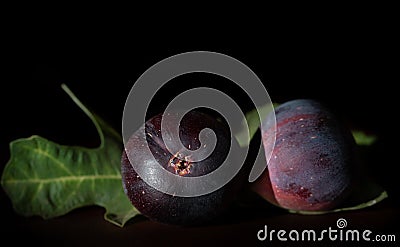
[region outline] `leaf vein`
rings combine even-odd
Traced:
[[[29,146],[23,145],[20,146],[23,147],[23,148],[31,150],[42,155],[47,157],[53,161],[55,163],[59,165],[59,167],[70,175],[73,175],[73,173],[66,167],[64,163],[57,159],[49,153],[47,151],[37,148],[33,148]]]
[[[52,178],[45,178],[39,179],[35,178],[29,179],[13,179],[5,180],[4,183],[7,184],[29,183],[44,183],[63,182],[67,182],[85,180],[121,180],[121,175],[119,174],[114,174],[112,175],[91,175],[75,176],[71,176]]]

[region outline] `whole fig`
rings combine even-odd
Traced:
[[[182,120],[179,129],[180,140],[185,147],[190,150],[196,150],[200,147],[199,134],[202,129],[209,128],[213,130],[217,138],[217,144],[210,156],[201,161],[193,162],[190,157],[185,157],[179,153],[169,153],[161,134],[161,126],[162,114],[157,115],[147,121],[144,126],[132,135],[126,144],[122,157],[121,171],[124,190],[132,203],[141,213],[152,220],[168,224],[187,225],[200,224],[212,220],[227,208],[235,198],[236,192],[240,188],[238,179],[234,179],[219,189],[206,195],[191,197],[183,197],[166,194],[157,190],[142,180],[130,163],[135,162],[151,175],[153,180],[160,181],[160,174],[147,167],[147,162],[157,162],[161,167],[177,176],[194,177],[205,175],[218,168],[223,162],[230,148],[231,140],[229,128],[226,124],[207,114],[195,110],[186,114]],[[147,144],[152,153],[145,152]],[[144,128],[145,137],[141,134]],[[131,157],[130,161],[127,156]]]
[[[354,178],[355,142],[349,129],[329,110],[316,100],[300,99],[287,102],[275,108],[276,122],[276,133],[273,131],[271,119],[273,115],[268,115],[261,127],[263,146],[272,148],[274,134],[276,134],[276,140],[267,168],[252,188],[257,193],[272,203],[284,208],[294,210],[326,210],[334,208],[344,200],[351,190]]]

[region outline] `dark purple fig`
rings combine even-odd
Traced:
[[[157,115],[146,122],[144,127],[134,133],[125,146],[125,150],[122,156],[122,177],[124,190],[132,203],[141,213],[150,219],[164,223],[183,225],[201,224],[214,218],[230,205],[234,198],[238,187],[238,179],[234,179],[221,188],[211,193],[205,195],[194,197],[184,197],[169,195],[157,190],[146,183],[142,179],[136,172],[129,161],[127,154],[131,156],[131,161],[143,167],[148,160],[156,159],[160,166],[177,176],[182,176],[193,177],[205,175],[217,169],[224,161],[229,151],[231,143],[231,138],[228,125],[207,114],[195,110],[190,112],[185,115],[180,124],[179,130],[180,140],[185,147],[190,150],[195,150],[200,147],[199,134],[202,129],[209,128],[213,130],[216,135],[217,143],[215,148],[209,157],[201,161],[196,162],[192,162],[190,157],[184,157],[179,153],[171,154],[166,148],[161,135],[161,123],[162,115]],[[146,138],[140,136],[140,132],[145,128]],[[150,155],[145,151],[145,145],[148,145],[151,151]],[[152,179],[157,180],[161,175],[154,173]]]
[[[355,157],[355,142],[349,130],[326,108],[316,101],[308,100],[294,100],[284,103],[275,109],[277,127],[276,132],[276,142],[266,170],[256,182],[253,188],[260,195],[272,203],[284,208],[295,210],[328,210],[334,208],[344,200],[349,193],[352,187]],[[272,147],[274,133],[271,124],[272,115],[269,115],[261,128],[264,147]]]

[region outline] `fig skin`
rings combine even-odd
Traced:
[[[169,195],[155,189],[142,180],[133,168],[129,160],[126,152],[130,153],[133,158],[133,162],[143,166],[145,162],[155,158],[160,165],[168,171],[179,176],[202,176],[218,168],[223,162],[230,148],[230,133],[228,127],[207,114],[196,111],[190,111],[183,119],[180,125],[180,137],[183,145],[190,150],[196,150],[200,145],[198,138],[200,131],[206,127],[212,129],[215,133],[217,137],[217,142],[216,147],[210,156],[203,160],[198,162],[194,162],[190,164],[189,172],[181,172],[172,167],[170,163],[175,156],[168,151],[164,145],[161,135],[161,114],[154,117],[147,121],[144,127],[134,133],[125,146],[125,149],[122,155],[121,168],[123,187],[132,204],[145,216],[152,220],[167,224],[182,225],[198,225],[209,221],[213,219],[223,212],[234,201],[236,193],[241,187],[240,183],[241,179],[236,177],[224,186],[216,191],[205,195],[194,197],[182,197]],[[154,157],[147,157],[143,149],[147,142]],[[140,132],[145,128],[146,138],[141,137]],[[158,174],[154,174],[154,179],[157,179]]]
[[[334,208],[344,201],[351,191],[354,182],[355,162],[355,141],[349,129],[330,111],[317,101],[305,99],[288,101],[275,109],[277,127],[276,132],[276,141],[267,168],[252,187],[254,191],[270,202],[286,209],[308,211],[329,210]],[[273,131],[271,127],[271,115],[269,115],[261,127],[263,145],[267,148],[272,146]]]

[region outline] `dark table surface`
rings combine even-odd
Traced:
[[[387,200],[373,207],[359,211],[313,216],[296,215],[275,209],[264,210],[258,209],[234,211],[218,222],[204,226],[190,227],[171,226],[150,221],[141,216],[131,220],[122,228],[103,220],[104,209],[96,207],[89,207],[76,210],[64,216],[48,220],[44,220],[38,217],[25,218],[14,214],[3,197],[1,201],[3,213],[2,222],[3,226],[1,238],[11,240],[13,244],[37,244],[47,246],[124,246],[128,245],[145,246],[196,246],[224,244],[224,246],[233,245],[245,246],[250,245],[287,245],[292,246],[297,242],[280,242],[274,234],[272,242],[268,239],[262,242],[257,239],[257,234],[266,224],[269,230],[284,230],[288,231],[297,230],[300,234],[304,230],[312,230],[319,232],[330,227],[337,229],[336,224],[338,219],[344,218],[347,222],[346,230],[357,230],[361,233],[365,230],[371,230],[371,240],[376,234],[395,235],[398,243],[399,229],[398,225],[400,213],[397,206]],[[328,245],[341,245],[343,241],[330,241],[326,234],[323,242],[331,243]],[[384,246],[395,246],[393,242],[385,242]],[[352,243],[358,245],[367,243],[362,241]],[[380,246],[375,241],[374,246]],[[305,242],[306,246],[311,243]],[[7,205],[6,210],[3,205]]]

